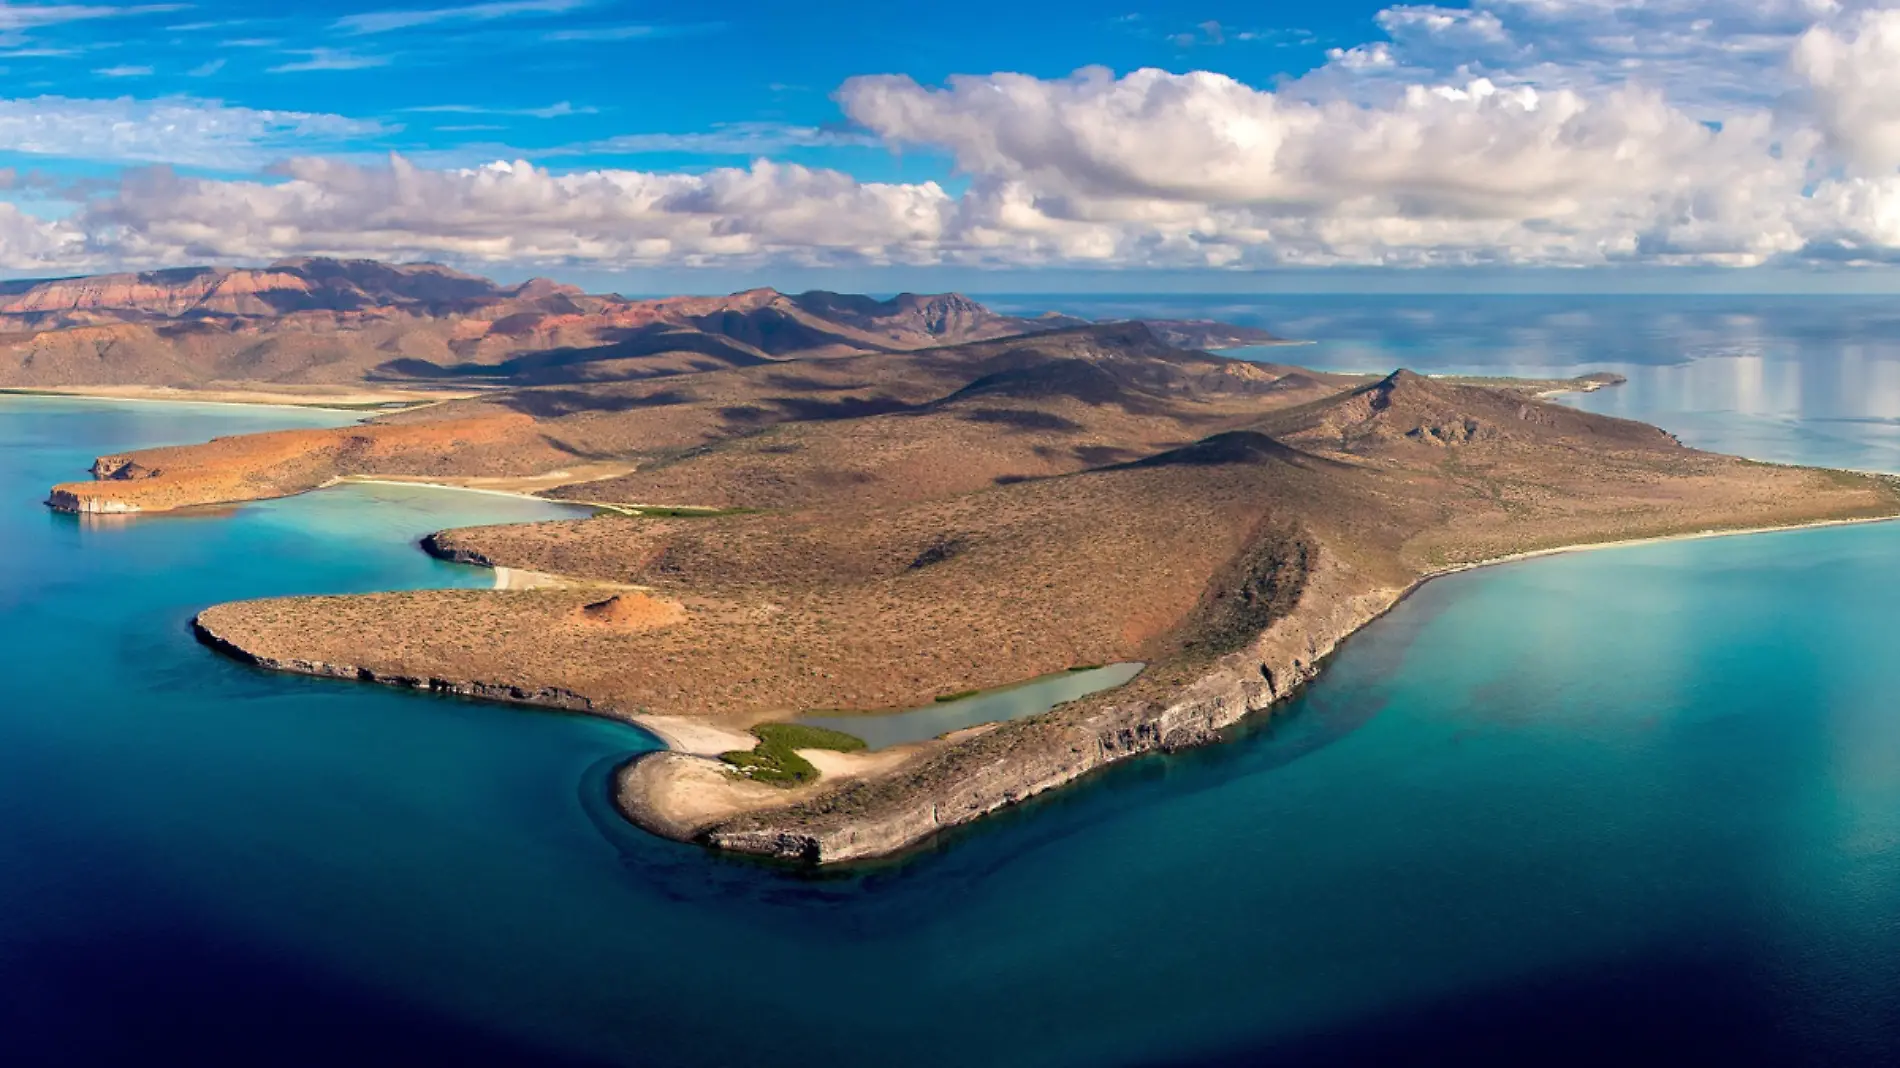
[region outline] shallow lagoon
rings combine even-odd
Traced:
[[[20,1064],[254,1056],[270,1063],[474,1062],[1064,1064],[1526,1057],[1544,1062],[1666,1050],[1691,1060],[1878,1062],[1900,1055],[1900,658],[1887,624],[1900,595],[1900,526],[1872,526],[1600,551],[1481,571],[1433,583],[1347,647],[1289,714],[1226,747],[1137,762],[875,870],[809,879],[651,839],[624,826],[605,803],[611,769],[650,740],[613,723],[251,671],[205,652],[185,632],[190,613],[212,601],[280,593],[486,583],[487,574],[426,559],[409,541],[441,524],[528,518],[507,499],[443,493],[403,522],[325,494],[200,516],[91,527],[37,506],[48,482],[80,474],[94,452],[323,418],[319,415],[73,404],[65,414],[0,401],[0,786],[0,1030]]]
[[[901,744],[926,741],[957,730],[1039,714],[1063,703],[1127,683],[1145,667],[1137,662],[1072,670],[915,709],[888,713],[812,715],[800,716],[796,722],[851,734],[865,741],[869,749],[878,750]]]

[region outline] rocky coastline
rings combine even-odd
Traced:
[[[361,666],[295,658],[276,658],[256,653],[219,631],[207,613],[199,613],[192,621],[193,634],[204,645],[235,660],[266,670],[317,677],[375,683],[445,695],[593,714],[612,715],[586,696],[558,687],[524,687],[478,680],[409,675],[381,672]]]
[[[1320,666],[1346,638],[1390,608],[1406,590],[1363,587],[1349,567],[1322,553],[1315,560],[1295,606],[1240,650],[1197,665],[1156,672],[1138,684],[1056,708],[1048,713],[929,744],[920,756],[889,773],[797,790],[754,794],[764,805],[708,822],[683,819],[669,797],[679,763],[708,764],[710,759],[668,749],[637,755],[616,775],[616,805],[630,821],[652,833],[725,851],[824,865],[866,860],[901,852],[943,831],[1072,782],[1102,767],[1148,753],[1173,751],[1218,741],[1223,730],[1288,699],[1319,673]],[[441,694],[597,715],[639,725],[641,716],[560,687],[528,687],[485,680],[382,672],[359,665],[260,654],[220,629],[215,607],[197,616],[192,625],[198,641],[225,655],[265,670],[374,683]],[[476,565],[487,561],[448,552],[424,539],[429,552]]]
[[[723,775],[710,750],[681,748],[677,741],[650,730],[668,747],[637,755],[616,772],[614,802],[626,819],[655,835],[729,852],[817,866],[870,861],[906,852],[957,826],[967,824],[1132,758],[1219,743],[1227,730],[1251,716],[1271,713],[1310,684],[1342,644],[1432,579],[1472,569],[1562,553],[1627,545],[1893,521],[1900,516],[1873,516],[1764,527],[1704,530],[1624,541],[1583,543],[1448,567],[1400,587],[1370,584],[1336,556],[1315,547],[1296,604],[1235,652],[1196,662],[1156,665],[1130,685],[1063,705],[1040,715],[963,732],[919,747],[917,754],[879,773],[779,791],[747,783],[722,811],[709,817],[680,802],[684,784]],[[487,680],[384,672],[357,665],[259,654],[220,630],[213,607],[192,620],[195,637],[213,650],[261,669],[393,686],[439,694],[594,715],[640,726],[649,717],[562,687],[533,687]],[[444,558],[484,567],[480,554],[451,552],[425,538],[423,548]]]
[[[1276,620],[1245,647],[1172,681],[1164,674],[1152,684],[1062,706],[1037,717],[1012,722],[929,755],[886,778],[851,783],[827,795],[784,808],[749,813],[697,830],[692,837],[718,849],[823,865],[866,860],[904,851],[946,830],[1071,783],[1109,765],[1150,753],[1175,751],[1220,741],[1224,730],[1286,701],[1318,675],[1322,664],[1351,635],[1387,611],[1407,590],[1362,587],[1347,566],[1321,553],[1292,612]],[[638,761],[621,775],[620,805],[630,818],[658,833],[680,830],[644,822]]]

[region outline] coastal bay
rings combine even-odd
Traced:
[[[361,485],[207,513],[97,521],[43,513],[28,502],[100,453],[343,416],[273,410],[258,422],[225,422],[233,410],[19,399],[39,412],[70,406],[102,421],[84,434],[6,419],[13,552],[0,568],[24,713],[10,715],[6,807],[23,842],[0,868],[14,929],[0,933],[0,972],[16,998],[4,1020],[24,1051],[174,1048],[242,1056],[289,1039],[321,1059],[401,1054],[584,1063],[714,1063],[797,1045],[842,1064],[873,1063],[897,1043],[927,1063],[1032,1064],[1077,1055],[1124,1063],[1270,1058],[1293,1064],[1398,1056],[1472,1057],[1561,1036],[1577,1056],[1631,1054],[1624,1037],[1744,1055],[1879,1058],[1900,1049],[1887,1027],[1900,986],[1865,933],[1900,876],[1855,845],[1884,836],[1886,765],[1900,758],[1880,712],[1893,686],[1879,638],[1899,548],[1886,524],[1679,541],[1533,559],[1432,580],[1343,647],[1312,687],[1225,745],[1134,760],[949,837],[906,860],[805,883],[628,830],[611,803],[616,770],[656,741],[627,725],[251,671],[195,647],[185,625],[207,603],[267,595],[492,584],[491,573],[430,560],[412,542],[437,527],[508,520],[517,498]],[[792,992],[738,978],[758,954],[791,959],[862,1010],[847,1031],[806,1019]],[[151,1010],[77,1033],[63,1009],[128,983]],[[788,1024],[706,1045],[736,996]],[[120,953],[99,962],[36,948],[115,930]],[[406,494],[467,504],[465,519],[422,513],[384,526]],[[690,721],[651,724],[685,748],[728,745]],[[248,1011],[260,1026],[208,1028],[196,1005]],[[264,947],[207,960],[166,940],[185,930],[193,944]],[[1090,1020],[1086,1032],[1013,1026],[1027,1019]],[[1166,1023],[1151,1011],[1154,982],[1176,993]],[[387,492],[374,507],[345,507],[352,494]],[[1640,370],[1631,397],[1660,407]],[[82,663],[83,672],[48,675],[38,665]],[[91,894],[103,870],[123,892]]]
[[[1885,696],[1900,684],[1881,638],[1900,558],[1895,527],[1876,525],[1658,544],[1527,561],[1434,580],[1344,647],[1312,689],[1232,744],[1129,763],[897,866],[806,882],[627,830],[608,802],[613,769],[653,741],[619,724],[250,671],[196,648],[184,624],[206,602],[272,593],[488,583],[485,572],[431,562],[410,541],[445,515],[371,530],[378,508],[344,509],[300,536],[338,491],[246,506],[221,517],[146,518],[99,528],[33,507],[46,475],[84,458],[67,445],[30,463],[13,447],[8,512],[7,667],[21,694],[5,716],[3,805],[15,830],[0,866],[5,1023],[19,1051],[130,1051],[156,1042],[205,1055],[245,1055],[291,1043],[317,1057],[462,1056],[551,1062],[715,1064],[784,1048],[843,1064],[878,1064],[899,1043],[917,1063],[1037,1064],[1072,1055],[1118,1063],[1266,1057],[1296,1064],[1382,1056],[1475,1056],[1525,1040],[1510,1021],[1533,1018],[1580,1054],[1616,1054],[1622,1036],[1720,1051],[1878,1057],[1891,1051],[1900,984],[1874,931],[1900,872],[1865,846],[1895,832],[1891,766],[1900,760]],[[785,958],[856,1008],[849,1028],[811,1018],[801,994],[743,962]],[[145,1008],[104,1025],[82,1007],[117,989]],[[777,1023],[767,1031],[729,1027],[736,998]],[[110,958],[74,955],[71,939],[114,931]],[[507,498],[449,494],[470,508],[507,507]],[[1151,1012],[1156,987],[1170,991],[1170,1015]],[[8,442],[33,436],[9,417]]]

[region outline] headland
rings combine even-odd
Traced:
[[[206,643],[263,667],[586,712],[644,725],[670,745],[622,770],[616,800],[641,827],[717,848],[824,864],[879,857],[1132,756],[1202,744],[1300,690],[1337,646],[1432,575],[1588,545],[1900,516],[1900,486],[1885,476],[1764,464],[1689,449],[1661,429],[1547,403],[1551,390],[1610,387],[1615,375],[1520,381],[1332,374],[1184,349],[1170,329],[1139,323],[1014,326],[978,315],[911,317],[914,304],[743,296],[710,321],[730,340],[749,314],[781,331],[794,313],[935,323],[935,344],[808,347],[695,365],[676,349],[543,357],[494,389],[329,430],[285,431],[99,458],[92,481],[56,486],[52,504],[74,511],[149,511],[287,495],[350,479],[421,481],[594,504],[593,518],[437,532],[424,546],[443,558],[496,568],[505,588],[280,599],[213,606],[196,619]],[[787,727],[805,713],[891,711],[1089,665],[1148,663],[1134,681],[1036,715],[868,754]],[[676,322],[669,345],[707,344]]]

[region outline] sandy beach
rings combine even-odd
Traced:
[[[1729,529],[1715,529],[1671,535],[1578,544],[1516,553],[1475,562],[1450,566],[1424,575],[1414,584],[1413,590],[1435,578],[1479,569],[1563,554],[1718,538],[1790,532],[1831,527],[1886,523],[1900,521],[1900,515],[1822,520],[1795,524]]]
[[[478,395],[482,391],[450,390],[340,389],[336,387],[272,387],[236,386],[229,388],[192,389],[156,386],[89,386],[22,389],[0,389],[0,395],[80,398],[97,400],[331,409],[346,411],[415,408]]]

